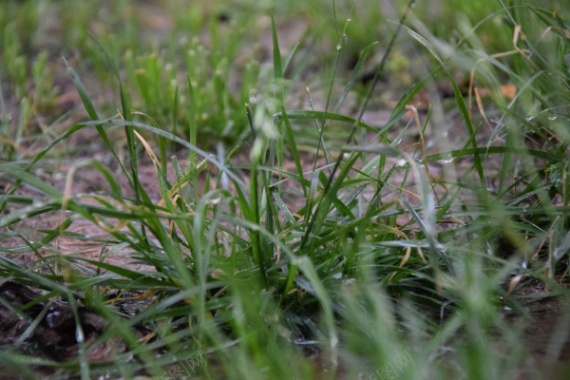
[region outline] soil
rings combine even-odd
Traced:
[[[516,378],[520,380],[528,380],[540,378],[545,379],[557,379],[564,380],[570,378],[570,331],[568,327],[570,320],[570,303],[567,299],[563,299],[547,296],[544,287],[539,283],[531,286],[528,290],[536,292],[536,298],[524,306],[524,315],[507,313],[505,317],[511,324],[522,327],[522,341],[525,349],[529,354],[526,359],[528,365],[526,369],[521,369]]]

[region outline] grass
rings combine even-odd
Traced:
[[[2,42],[0,149],[0,274],[3,284],[16,283],[42,289],[41,297],[16,306],[4,292],[0,302],[26,322],[23,336],[3,339],[0,366],[20,376],[159,378],[338,378],[481,379],[556,376],[547,372],[565,346],[550,333],[543,358],[531,355],[535,343],[525,338],[524,326],[552,325],[562,333],[566,317],[514,323],[511,314],[524,315],[535,299],[557,297],[563,305],[568,299],[568,159],[569,10],[541,5],[483,1],[478,9],[451,0],[444,2],[437,17],[420,5],[377,8],[376,2],[310,2],[307,6],[245,2],[230,11],[223,1],[189,7],[182,2],[155,2],[143,6],[125,0],[98,8],[86,2],[61,1],[56,3],[10,2],[0,20]],[[64,343],[49,345],[37,337],[56,331],[46,325],[55,304],[70,310],[70,328],[74,347],[59,359],[45,352],[64,349]],[[538,282],[545,286],[539,297],[524,294]],[[374,119],[376,109],[388,110],[380,120]],[[51,30],[55,13],[64,21]],[[102,327],[85,318],[93,312]]]

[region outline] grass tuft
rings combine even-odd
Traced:
[[[485,378],[552,377],[569,370],[566,362],[569,238],[568,133],[569,52],[567,11],[526,3],[515,6],[485,1],[469,6],[448,0],[439,5],[437,17],[412,0],[402,5],[313,1],[309,5],[244,1],[230,11],[219,1],[188,8],[182,2],[142,4],[126,1],[95,7],[70,1],[48,4],[10,2],[0,17],[0,62],[0,293],[0,368],[23,377],[79,377],[314,378]],[[546,305],[548,316],[536,314],[536,305]],[[68,21],[51,31],[49,21]],[[56,66],[67,70],[66,83]],[[540,329],[540,340],[528,337]]]

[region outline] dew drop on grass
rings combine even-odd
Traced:
[[[249,97],[249,103],[252,104],[256,104],[257,102],[257,98],[255,96],[251,95]]]
[[[83,332],[81,328],[77,328],[76,331],[76,340],[79,344],[80,343],[84,341],[84,336]]]
[[[453,162],[454,161],[454,157],[450,154],[447,154],[443,159],[439,160],[441,163],[445,164],[449,164]]]
[[[552,114],[548,116],[548,118],[550,121],[554,121],[556,120],[558,116],[556,114]]]

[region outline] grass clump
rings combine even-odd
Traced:
[[[309,11],[276,8],[265,29],[271,42],[268,50],[254,49],[241,64],[237,58],[249,44],[247,31],[222,36],[224,19],[209,24],[209,45],[199,39],[171,40],[145,53],[129,42],[133,35],[89,39],[91,68],[70,60],[64,61],[88,121],[54,120],[47,142],[2,114],[3,139],[12,143],[2,151],[0,209],[0,301],[6,320],[3,325],[1,366],[22,376],[82,376],[241,378],[468,378],[479,379],[568,374],[563,362],[552,374],[538,360],[556,362],[568,344],[549,333],[545,359],[536,359],[522,323],[511,323],[515,314],[528,313],[529,290],[567,302],[568,248],[567,131],[568,53],[567,22],[563,15],[533,6],[510,7],[503,4],[493,11],[505,21],[495,26],[505,35],[519,37],[517,45],[489,46],[478,34],[493,17],[473,26],[468,17],[459,20],[456,38],[446,39],[409,8],[401,9],[382,50],[358,23],[382,18],[382,9],[363,16],[362,8],[333,8],[332,48],[312,58],[310,35],[315,30],[325,40],[327,19],[309,27],[300,44],[284,53],[279,11],[315,18]],[[405,93],[387,79],[391,54],[407,55],[427,64],[414,72]],[[87,68],[101,76],[100,81],[118,88],[115,110],[97,100],[84,72]],[[81,139],[98,140],[97,156],[63,157],[62,146]],[[352,32],[363,48],[349,71],[342,65],[349,54]],[[39,98],[50,95],[49,86],[41,83],[41,59],[32,71]],[[27,81],[5,71],[13,98]],[[191,11],[174,17],[174,35],[187,18],[198,23],[198,17]],[[558,320],[541,321],[562,331],[567,313],[560,311]],[[25,285],[39,290],[26,296],[13,295]],[[393,92],[398,102],[391,104],[377,92]],[[391,105],[380,121],[371,110]],[[306,103],[294,100],[309,83]],[[22,329],[10,319],[13,314],[25,322]],[[119,9],[128,13],[134,5],[124,1]],[[182,45],[184,51],[178,58],[171,52]],[[326,71],[314,69],[328,61]]]

